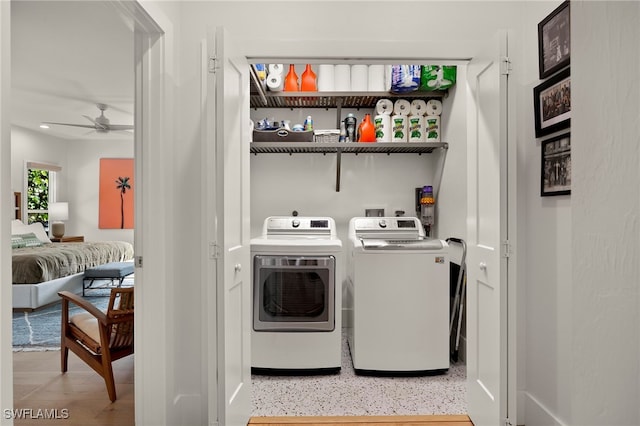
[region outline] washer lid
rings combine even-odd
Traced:
[[[433,239],[403,240],[382,239],[365,238],[360,238],[360,242],[365,250],[440,250],[444,248],[443,240]]]

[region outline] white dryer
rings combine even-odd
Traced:
[[[346,295],[349,300],[347,335],[354,368],[357,374],[382,374],[413,375],[442,373],[449,369],[449,262],[448,245],[445,241],[425,238],[421,223],[417,218],[403,217],[357,217],[350,220],[348,233],[349,241],[348,256],[349,260]]]
[[[269,217],[264,222],[262,235],[251,240],[253,309],[251,339],[252,351],[251,364],[253,373],[276,374],[331,373],[339,372],[341,367],[342,253],[342,242],[337,238],[334,219],[327,217]]]

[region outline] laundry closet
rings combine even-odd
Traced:
[[[416,189],[427,185],[433,186],[437,197],[435,206],[437,219],[433,235],[439,238],[463,235],[466,229],[466,142],[467,138],[466,117],[466,61],[447,60],[446,64],[455,65],[457,70],[456,85],[442,91],[412,91],[401,94],[380,91],[288,92],[284,91],[274,92],[266,88],[257,92],[255,77],[252,81],[250,117],[254,124],[267,120],[284,121],[291,127],[297,124],[303,125],[310,115],[315,131],[339,130],[340,122],[352,113],[359,124],[367,113],[373,120],[377,114],[375,105],[379,99],[388,99],[392,102],[402,99],[409,101],[436,99],[441,101],[440,126],[440,144],[410,143],[353,143],[343,144],[315,142],[302,148],[299,143],[290,143],[302,137],[292,130],[287,138],[272,137],[268,142],[265,136],[251,143],[251,236],[255,237],[261,233],[264,219],[269,216],[278,215],[290,216],[294,211],[301,216],[330,216],[335,219],[339,238],[345,239],[349,218],[365,215],[367,209],[383,209],[383,216],[416,216]],[[370,65],[390,65],[397,62],[376,60],[344,61],[334,60],[331,65],[347,66]],[[294,61],[281,60],[285,68],[283,76],[289,71],[289,62],[295,62],[295,71],[299,77],[304,73],[307,61],[298,59]],[[312,69],[317,71],[330,60],[309,60]],[[443,64],[442,62],[424,60],[416,65]],[[328,137],[320,140],[331,141]]]
[[[428,238],[464,237],[466,181],[465,61],[429,62],[401,65],[384,61],[312,61],[297,60],[281,63],[255,63],[251,65],[251,167],[251,232],[254,239],[264,232],[263,225],[268,217],[298,217],[331,218],[337,238],[344,242],[336,275],[338,298],[344,299],[337,323],[350,328],[353,313],[347,292],[348,229],[351,218],[367,216],[421,218]],[[422,217],[420,205],[421,190],[424,186],[432,188],[436,203],[430,218]],[[377,125],[374,139],[364,143],[354,130],[365,120]],[[442,81],[442,70],[446,69],[445,85],[420,78],[425,69],[439,70]],[[310,71],[317,79],[312,90],[303,87]],[[293,74],[300,82],[293,91],[285,86]],[[409,120],[419,117],[419,127],[411,132]],[[414,82],[397,83],[411,74],[408,70],[413,70]],[[400,118],[406,122],[395,130],[392,123]],[[448,316],[448,300],[445,296],[442,301]],[[454,262],[461,255],[453,248]],[[441,346],[449,346],[440,333]],[[383,117],[387,120],[383,130],[380,122]],[[406,75],[392,77],[392,71]],[[448,334],[448,323],[441,327]],[[262,339],[265,333],[253,333]],[[445,369],[441,361],[438,370]],[[264,247],[262,239],[257,245]],[[261,347],[255,352],[264,353]]]

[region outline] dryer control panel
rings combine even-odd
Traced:
[[[265,220],[263,230],[263,235],[323,235],[330,236],[335,235],[335,223],[333,219],[328,217],[303,217],[293,216],[289,217],[283,216],[269,217]]]

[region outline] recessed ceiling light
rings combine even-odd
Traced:
[[[43,129],[49,129],[50,127],[49,125],[45,124],[40,124],[40,126],[39,127]]]

